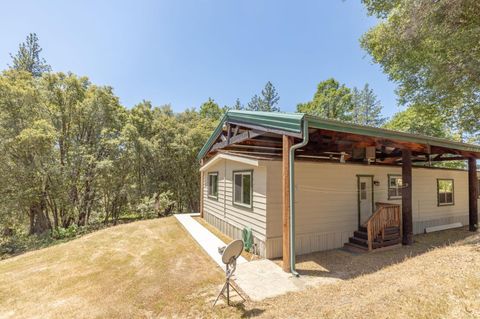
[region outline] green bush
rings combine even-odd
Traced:
[[[56,228],[58,229],[53,229],[52,232],[52,237],[55,239],[60,239],[71,238],[77,236],[77,233],[81,232],[84,230],[74,224],[73,224],[66,228],[60,227]]]

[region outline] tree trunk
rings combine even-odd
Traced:
[[[41,234],[51,229],[51,225],[50,221],[44,211],[45,206],[40,203],[36,203],[31,205],[29,211],[30,223],[30,227],[29,234]]]

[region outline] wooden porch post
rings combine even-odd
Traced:
[[[411,151],[405,148],[402,152],[402,215],[402,224],[403,236],[402,243],[405,245],[413,245],[413,230],[412,207],[412,166]]]
[[[290,204],[289,200],[290,194],[290,187],[289,158],[289,151],[293,143],[293,138],[285,135],[283,135],[282,162],[282,194],[283,210],[282,214],[283,218],[283,270],[286,272],[290,272],[290,235],[289,231],[290,223]]]
[[[478,228],[478,196],[479,192],[478,188],[477,165],[475,158],[468,158],[468,169],[469,191],[469,231],[476,231]]]

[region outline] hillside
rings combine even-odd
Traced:
[[[315,259],[308,256],[299,258],[299,270],[311,269],[319,276],[334,276],[341,279],[334,283],[324,285],[257,303],[251,302],[236,307],[218,306],[212,309],[211,304],[223,280],[223,273],[196,244],[173,217],[136,222],[105,229],[66,243],[31,252],[0,262],[0,318],[104,318],[215,317],[316,318],[320,317],[331,318],[476,318],[480,317],[480,234],[472,234],[462,230],[417,236],[416,245],[386,252],[355,256],[339,251],[333,251],[317,254]],[[451,245],[444,245],[448,238],[453,241]],[[378,264],[375,260],[386,259],[383,264]],[[343,272],[349,269],[356,269],[351,273]]]

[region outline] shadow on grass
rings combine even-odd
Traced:
[[[246,309],[244,302],[235,305],[235,306],[241,313],[241,318],[250,318],[258,316],[265,312],[265,309],[261,309],[257,308]]]
[[[467,228],[448,230],[427,234],[415,235],[413,246],[404,246],[385,251],[357,254],[341,249],[327,251],[307,254],[298,256],[296,261],[297,265],[297,270],[301,275],[308,276],[331,278],[335,278],[345,280],[351,279],[363,275],[373,273],[389,266],[400,263],[409,258],[421,255],[433,249],[453,245],[476,245],[480,243],[480,234],[469,232]],[[281,264],[281,260],[276,260],[277,263]]]

